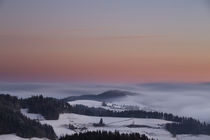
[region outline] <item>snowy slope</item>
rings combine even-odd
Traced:
[[[28,109],[21,109],[21,113],[27,117],[31,119],[40,120],[45,120],[45,119],[41,114],[29,113],[28,114]]]
[[[94,131],[98,130],[113,131],[113,132],[117,130],[121,133],[129,133],[136,132],[142,134],[146,134],[148,137],[153,138],[160,140],[210,140],[210,136],[204,135],[179,135],[175,138],[167,131],[163,128],[164,124],[169,123],[171,122],[163,120],[156,119],[152,119],[130,118],[108,117],[102,117],[105,124],[107,125],[103,127],[95,127],[94,128],[93,123],[98,123],[101,118],[101,117],[97,117],[81,115],[70,113],[66,113],[64,114],[60,114],[59,119],[57,120],[41,120],[39,121],[43,124],[48,124],[52,126],[57,136],[61,136],[67,134],[73,134],[77,132]],[[10,135],[0,135],[0,140],[29,140],[27,139],[21,138],[13,134],[8,134]],[[93,104],[96,108],[101,106],[101,102],[94,101],[90,103],[89,99],[87,102],[83,100],[82,102],[75,102],[75,104],[82,103],[86,105],[91,105],[88,107],[93,107]],[[28,117],[32,119],[36,119],[39,117],[44,117],[39,114],[28,113],[26,109],[21,109],[21,112]],[[148,127],[134,128],[129,128],[126,126],[134,123],[137,125],[144,125]],[[68,129],[68,124],[72,124],[74,126],[78,128],[74,130]],[[40,139],[34,138],[31,140],[42,140],[44,139]]]
[[[161,140],[175,140],[175,138],[172,138],[171,134],[163,128],[163,125],[170,122],[164,120],[154,119],[149,119],[129,118],[109,117],[103,117],[104,123],[108,125],[101,127],[95,127],[94,128],[93,123],[98,123],[100,119],[100,117],[96,117],[81,115],[70,113],[66,113],[64,114],[60,114],[59,119],[57,120],[44,120],[40,122],[43,124],[47,124],[51,125],[54,129],[55,133],[59,136],[61,136],[67,134],[72,134],[77,132],[94,131],[98,130],[111,131],[118,131],[121,133],[128,133],[137,132],[142,134],[146,134],[148,136],[153,138],[157,138]],[[148,127],[134,128],[128,128],[127,125],[131,125],[134,121],[136,125],[145,125],[149,127],[147,128]],[[68,129],[68,124],[72,124],[79,129],[72,130]],[[82,129],[87,128],[87,129],[83,131],[80,129],[84,128]]]
[[[23,138],[19,137],[14,134],[7,134],[5,135],[0,135],[0,140],[49,140],[45,138]]]

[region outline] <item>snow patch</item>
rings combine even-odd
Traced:
[[[3,135],[0,135],[0,140],[50,140],[46,138],[22,138],[18,136],[17,136],[14,134],[7,134]]]
[[[97,107],[102,107],[102,102],[90,100],[75,100],[77,101],[73,101],[67,102],[71,105],[82,105],[90,107],[94,107],[99,108]]]
[[[28,113],[28,109],[21,109],[21,113],[25,116],[31,119],[37,120],[41,120],[39,121],[44,120],[46,119],[40,114],[30,113]]]

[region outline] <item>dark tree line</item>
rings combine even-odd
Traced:
[[[29,109],[29,113],[37,113],[43,115],[45,119],[50,120],[57,120],[59,118],[59,114],[62,113],[66,112],[70,112],[70,108],[71,108],[69,104],[60,100],[52,98],[47,97],[45,98],[41,95],[39,96],[32,96],[31,98],[23,99],[20,100],[22,109],[23,108],[27,108]]]
[[[56,136],[52,127],[48,125],[42,125],[38,122],[34,120],[30,120],[30,119],[21,114],[20,109],[20,101],[15,97],[14,97],[7,95],[0,95],[0,134],[7,134],[16,133],[18,136],[26,138],[35,137],[45,137],[50,139],[54,139],[57,137]]]
[[[118,132],[113,132],[115,133],[111,132],[101,131],[98,131],[94,132],[90,132],[82,133],[71,135],[67,135],[60,138],[59,140],[153,140],[155,139],[150,139],[145,135],[141,135],[138,133],[125,134],[121,134]]]
[[[95,116],[119,117],[140,118],[148,118],[157,119],[161,119],[169,121],[178,122],[183,122],[181,121],[185,118],[183,117],[175,116],[175,115],[167,113],[153,111],[135,110],[128,110],[119,112],[115,111],[108,110],[101,108],[92,108],[82,105],[74,105],[76,106],[72,106],[70,111],[73,113],[84,115]]]
[[[170,123],[166,124],[166,130],[168,130],[174,137],[177,134],[192,134],[196,135],[201,134],[210,135],[210,125],[205,123],[206,122],[202,123],[200,121],[192,119],[193,118],[183,118],[182,122],[178,123]]]

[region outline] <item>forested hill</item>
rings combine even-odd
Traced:
[[[39,96],[32,96],[31,98],[21,99],[20,100],[22,109],[23,108],[27,108],[29,109],[29,113],[37,113],[43,115],[45,119],[50,120],[57,120],[59,116],[60,113],[65,113],[70,112],[71,108],[71,106],[67,103],[61,100],[60,100],[53,98],[45,97],[45,98],[41,95]]]
[[[102,131],[104,132],[98,131],[97,132],[93,132],[79,133],[79,134],[77,133],[73,135],[69,136],[68,135],[66,136],[61,137],[59,140],[153,140],[155,139],[150,139],[145,135],[140,135],[139,133],[127,134],[121,134],[118,132],[108,132]]]
[[[106,100],[110,101],[114,99],[124,97],[128,95],[133,96],[131,95],[136,95],[136,94],[131,92],[118,90],[111,90],[104,92],[100,94],[94,95],[86,95],[76,96],[72,96],[62,99],[62,100],[66,102],[70,101],[81,100],[91,100],[102,101],[106,101]]]
[[[30,120],[30,119],[21,114],[20,109],[21,105],[19,100],[15,97],[14,97],[7,95],[0,95],[0,134],[9,134],[14,133],[18,136],[26,138],[35,137],[45,137],[54,140],[56,137],[55,133],[52,127],[48,125],[42,125],[38,122],[34,120]]]

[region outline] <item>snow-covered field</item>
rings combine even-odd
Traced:
[[[153,138],[160,140],[210,140],[210,136],[204,135],[196,135],[198,136],[192,135],[179,135],[176,137],[172,137],[172,135],[167,131],[163,128],[164,124],[169,123],[171,122],[163,120],[155,119],[150,119],[130,118],[109,117],[102,117],[102,118],[104,122],[106,125],[102,127],[95,127],[94,128],[93,123],[98,123],[101,118],[101,117],[96,117],[90,116],[81,115],[70,113],[66,113],[64,114],[60,114],[59,119],[57,120],[44,120],[40,122],[43,124],[47,124],[51,125],[54,129],[55,133],[59,136],[65,135],[66,134],[70,134],[70,135],[75,133],[89,131],[96,131],[98,130],[111,131],[113,132],[117,130],[121,133],[131,133],[136,132],[142,134],[146,134],[148,137]],[[129,128],[126,126],[134,123],[137,125],[144,125],[149,127]],[[70,124],[78,128],[74,130],[68,129],[68,124]]]
[[[145,134],[150,137],[155,138],[166,140],[174,140],[169,132],[164,129],[163,130],[163,125],[170,122],[164,120],[154,119],[149,119],[129,118],[109,117],[103,117],[103,120],[106,125],[102,127],[95,127],[94,128],[93,123],[98,123],[101,118],[102,117],[97,117],[81,115],[70,113],[66,113],[64,114],[60,114],[59,119],[57,120],[44,120],[40,122],[43,124],[47,124],[51,125],[58,136],[61,136],[67,134],[73,134],[77,132],[94,131],[100,130],[109,131],[118,131],[121,133],[130,133],[135,132],[143,134]],[[148,127],[130,128],[126,126],[134,123],[137,125],[145,125]],[[68,124],[74,125],[74,126],[78,128],[74,130],[68,129]]]
[[[164,125],[171,122],[163,120],[157,119],[151,119],[131,118],[109,117],[102,117],[103,121],[106,125],[102,127],[95,127],[94,128],[93,123],[98,123],[101,118],[101,117],[90,116],[74,114],[75,113],[68,113],[60,114],[59,119],[57,120],[44,120],[42,115],[38,114],[30,113],[27,112],[27,109],[21,109],[21,112],[26,116],[32,119],[43,118],[38,120],[43,124],[48,124],[52,126],[57,136],[62,136],[67,134],[71,135],[72,134],[80,132],[93,131],[101,130],[104,131],[118,131],[121,133],[131,133],[136,132],[142,134],[146,134],[148,137],[153,138],[160,140],[210,140],[210,136],[202,135],[179,135],[176,137],[172,137],[172,136],[169,132],[164,129]],[[5,135],[0,135],[0,140],[48,140],[44,138],[41,139],[39,138],[32,138],[28,139],[19,137],[14,134],[9,134]],[[101,102],[93,101],[94,102],[89,101],[88,102],[82,101],[74,102],[75,104],[82,103],[91,105],[88,107],[96,106],[94,107],[99,107],[101,106]],[[139,125],[143,125],[143,127],[133,128],[126,127],[131,124]],[[69,129],[69,124],[70,124],[76,128],[74,129]]]
[[[23,138],[19,137],[14,134],[6,134],[4,135],[0,135],[0,140],[49,140],[45,138]]]
[[[94,128],[93,123],[98,123],[101,118],[101,117],[88,116],[75,114],[71,113],[60,114],[59,119],[57,120],[44,120],[43,116],[39,114],[29,113],[28,114],[27,109],[21,109],[21,112],[26,116],[32,119],[38,119],[43,124],[48,124],[52,126],[57,136],[61,136],[67,134],[73,134],[77,132],[93,131],[102,130],[107,131],[111,131],[113,132],[117,130],[121,133],[131,133],[135,132],[143,134],[145,134],[150,137],[155,138],[161,139],[174,140],[174,138],[172,138],[170,133],[164,129],[163,128],[166,123],[171,123],[168,121],[156,119],[149,119],[131,118],[109,117],[103,117],[103,121],[107,125],[103,127],[95,127]],[[79,100],[77,101],[70,102],[71,105],[80,104],[85,105],[91,107],[102,107],[106,109],[119,110],[119,109],[124,110],[117,105],[112,105],[111,103],[107,103],[106,107],[102,106],[102,102],[86,100]],[[134,128],[130,128],[126,126],[134,123],[137,125],[144,125],[148,127]],[[68,124],[72,124],[74,126],[78,128],[74,130],[68,129]],[[116,106],[113,108],[111,107]]]

